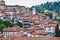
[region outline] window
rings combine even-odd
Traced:
[[[48,31],[51,31],[51,29],[48,29]]]
[[[29,16],[29,14],[27,13],[23,14],[26,16]]]
[[[33,26],[35,24],[31,23],[30,22],[30,26]]]

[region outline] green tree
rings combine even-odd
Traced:
[[[56,34],[55,35],[56,37],[60,37],[60,34],[59,25],[57,25],[56,30]]]
[[[20,22],[18,22],[15,24],[21,27],[24,25]]]
[[[4,24],[0,24],[0,31],[2,31],[6,26]]]
[[[5,20],[4,23],[6,27],[10,27],[14,25],[13,24],[11,21]]]
[[[2,19],[0,19],[0,24],[3,24],[4,22],[4,20]]]
[[[52,20],[52,15],[53,17],[52,13],[47,13],[49,14],[45,14],[45,15],[50,17]]]
[[[39,5],[33,6],[29,9],[32,10],[35,6],[36,11],[40,13],[40,12],[44,12],[44,10],[47,10],[45,9],[55,11],[59,13],[60,7],[60,2],[46,2],[46,3]]]
[[[56,28],[56,36],[55,34],[56,37],[60,37],[60,28],[59,30],[60,19],[57,19],[55,20],[59,23],[58,24]]]
[[[60,24],[60,18],[55,20],[59,23],[57,24]]]

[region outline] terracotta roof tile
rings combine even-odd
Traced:
[[[50,37],[52,38],[46,37],[32,37],[34,38],[30,37],[16,37],[18,38],[14,37],[10,37],[12,38],[8,38],[7,40],[60,40],[60,37]]]
[[[41,33],[37,32],[33,32],[32,34],[36,35],[40,34],[45,35],[49,34],[49,32],[39,32]]]
[[[3,37],[5,36],[2,34],[0,34],[0,38]]]
[[[19,13],[31,13],[31,11],[29,10],[24,10]]]
[[[29,17],[20,17],[20,19],[29,19]]]
[[[20,28],[19,26],[14,27],[16,26],[14,26],[10,28],[5,28],[4,27],[3,32],[15,32],[19,30],[20,32],[20,30],[24,30],[24,28]]]

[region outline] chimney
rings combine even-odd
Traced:
[[[36,11],[34,7],[32,10],[33,15],[37,14],[36,13]]]

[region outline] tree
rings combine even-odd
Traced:
[[[60,37],[60,34],[59,25],[57,25],[56,30],[56,34],[55,35],[56,37]]]
[[[50,17],[52,19],[53,16],[52,13],[47,13],[49,14],[45,14],[45,15]]]
[[[39,5],[33,6],[29,9],[32,10],[35,6],[36,11],[40,13],[40,12],[44,12],[44,10],[47,10],[45,9],[55,11],[59,13],[60,7],[60,2],[46,2],[46,3]]]
[[[2,31],[6,26],[4,24],[0,24],[0,31]]]
[[[55,20],[59,23],[57,24],[60,24],[60,18]]]
[[[58,24],[56,28],[56,35],[54,36],[59,37],[60,37],[60,31],[59,27],[60,23],[60,19],[56,19],[56,20],[58,23]]]
[[[11,21],[5,20],[4,23],[6,27],[10,27],[14,25],[13,24]]]
[[[24,25],[20,22],[18,22],[15,24],[21,27]]]
[[[3,24],[4,22],[4,20],[0,19],[0,24]]]

